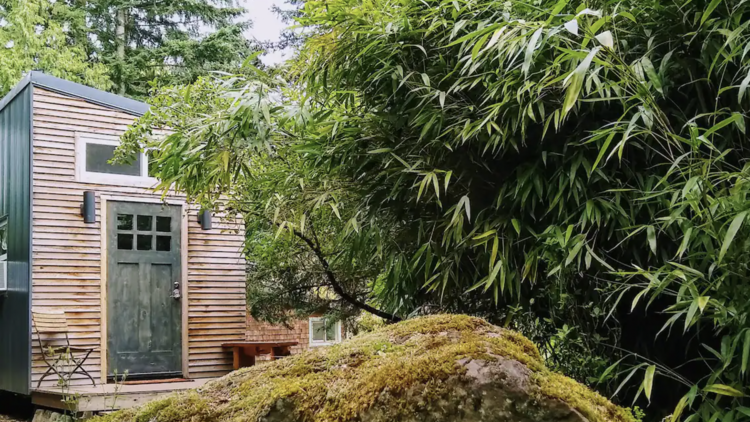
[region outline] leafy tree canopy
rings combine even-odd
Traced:
[[[2,0],[0,4],[0,89],[0,95],[4,95],[30,70],[40,70],[52,75],[107,90],[112,85],[108,76],[108,69],[102,64],[89,61],[86,48],[86,35],[85,14],[63,1],[52,2],[48,0]]]
[[[393,320],[416,313],[455,311],[476,313],[521,329],[542,343],[550,360],[581,379],[598,380],[602,389],[651,403],[654,419],[672,414],[671,420],[748,420],[750,413],[743,404],[750,350],[747,266],[750,232],[745,134],[750,76],[748,5],[740,0],[677,3],[649,1],[577,4],[562,0],[503,2],[496,0],[333,0],[306,2],[299,23],[312,30],[291,72],[295,88],[248,68],[247,75],[220,81],[202,81],[215,98],[207,113],[189,113],[196,106],[190,87],[161,92],[155,101],[181,105],[155,109],[128,135],[126,147],[158,146],[157,167],[165,188],[173,185],[205,204],[220,203],[247,216],[249,254],[263,277],[250,276],[250,297],[263,297],[252,311],[274,318],[303,304],[372,310]],[[152,137],[149,129],[155,124],[176,128],[165,140]]]

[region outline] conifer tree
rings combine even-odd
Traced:
[[[242,34],[249,24],[240,22],[244,9],[236,7],[232,0],[92,0],[87,6],[91,27],[95,35],[90,54],[97,56],[110,68],[110,76],[115,85],[114,92],[142,99],[147,95],[153,80],[159,85],[192,83],[198,76],[214,71],[233,71],[254,51],[253,46]]]

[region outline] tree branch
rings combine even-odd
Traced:
[[[294,228],[293,234],[306,243],[316,256],[324,270],[325,276],[333,289],[342,299],[358,308],[385,319],[390,322],[398,322],[402,319],[395,314],[391,314],[371,306],[346,293],[331,269],[328,262],[320,249],[313,240],[306,236]]]

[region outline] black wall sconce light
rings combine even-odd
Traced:
[[[83,196],[83,203],[81,206],[81,214],[83,218],[85,223],[89,224],[96,223],[96,205],[95,192],[91,191],[84,191]]]
[[[202,230],[212,230],[212,215],[211,210],[207,209],[203,209],[199,211],[198,217],[198,221],[201,225]]]

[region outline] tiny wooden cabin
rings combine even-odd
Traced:
[[[182,378],[205,379],[221,376],[232,370],[232,353],[221,347],[223,343],[240,341],[293,340],[300,343],[294,350],[341,340],[341,327],[334,336],[320,331],[321,320],[300,321],[292,330],[260,324],[247,316],[245,293],[245,264],[242,252],[243,237],[241,224],[223,221],[219,212],[210,228],[199,223],[199,208],[178,194],[164,198],[149,189],[156,181],[149,177],[147,159],[142,155],[129,165],[112,165],[108,162],[128,125],[149,109],[147,104],[33,71],[0,102],[0,265],[6,268],[7,287],[0,292],[0,390],[28,395],[37,389],[38,381],[46,369],[31,321],[32,309],[64,311],[68,320],[71,345],[95,349],[84,367],[98,385],[110,383],[114,374],[128,371],[130,379]],[[91,380],[79,375],[72,380],[75,385],[91,384]],[[45,379],[40,388],[55,387],[57,380],[53,377]]]

